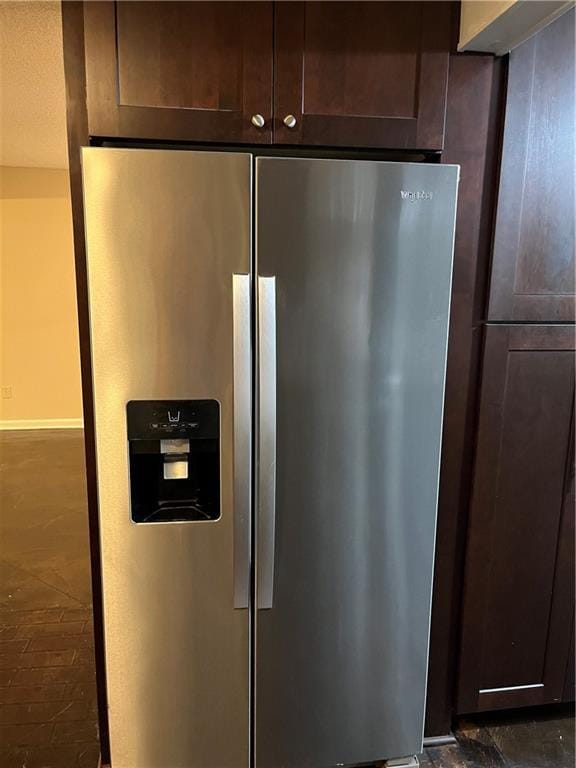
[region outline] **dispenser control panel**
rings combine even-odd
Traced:
[[[168,401],[131,401],[127,403],[128,440],[159,440],[167,437],[212,438],[217,438],[219,431],[219,403],[214,400],[191,400],[187,401],[172,400]]]

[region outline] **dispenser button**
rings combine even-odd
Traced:
[[[165,480],[179,480],[188,478],[188,461],[182,458],[176,459],[165,458],[163,468],[163,476]]]

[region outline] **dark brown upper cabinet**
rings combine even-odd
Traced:
[[[270,143],[272,136],[272,71],[273,5],[269,2],[88,2],[84,3],[84,25],[86,64],[88,127],[91,136],[224,142]]]
[[[461,713],[554,703],[574,695],[571,687],[574,597],[574,327],[563,325],[498,325],[487,326],[480,403],[476,462],[468,530],[457,710]]]
[[[575,294],[574,180],[575,82],[572,62],[574,47],[574,9],[561,17],[511,53],[510,60],[499,196],[498,201],[488,319],[502,321],[539,321],[570,322],[574,320]]]
[[[282,144],[398,148],[440,151],[443,147],[450,37],[450,4],[427,2],[278,2],[275,7],[274,142]]]
[[[450,3],[427,2],[152,2],[84,2],[84,17],[88,126],[90,135],[100,137],[236,143],[265,143],[440,150],[443,144],[451,20]]]

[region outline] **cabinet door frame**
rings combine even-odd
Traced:
[[[462,618],[462,629],[456,711],[460,714],[557,702],[563,700],[566,671],[572,634],[570,619],[573,615],[574,591],[573,571],[574,555],[574,525],[573,514],[574,492],[574,404],[570,418],[569,441],[567,446],[563,478],[563,497],[560,515],[545,656],[541,680],[534,680],[534,686],[514,686],[509,688],[482,690],[481,673],[485,625],[489,609],[485,575],[493,539],[503,425],[502,420],[507,377],[507,359],[510,351],[573,351],[576,347],[573,325],[488,325],[486,329],[483,376],[480,407],[476,463],[469,524]]]
[[[411,149],[434,151],[443,149],[448,76],[451,20],[450,3],[425,2],[421,4],[422,24],[416,107],[417,117],[340,116],[308,113],[304,111],[305,74],[304,70],[306,2],[276,2],[275,7],[274,89],[274,133],[273,140],[275,144],[293,144]],[[291,129],[283,123],[284,117],[290,114],[296,118],[296,125]]]
[[[220,110],[147,106],[133,106],[121,104],[118,79],[117,4],[116,0],[98,0],[84,3],[87,104],[89,135],[101,137],[205,141],[210,142],[239,142],[257,144],[270,144],[272,139],[273,2],[246,2],[246,17],[239,33],[243,35],[242,110]],[[251,116],[257,113],[262,115],[267,123],[260,129],[251,124]]]
[[[574,248],[574,231],[569,224],[574,205],[573,186],[575,170],[573,147],[573,134],[575,107],[573,74],[558,75],[558,63],[570,56],[573,47],[575,11],[561,17],[510,53],[500,178],[495,226],[488,315],[488,321],[572,323],[576,307],[573,282],[563,293],[546,289],[536,269],[547,263],[549,272],[566,269],[563,261]],[[564,175],[557,174],[553,189],[542,171],[530,164],[530,156],[540,156],[554,167],[564,166]],[[566,245],[564,253],[557,251],[553,238],[546,232],[557,228],[553,222],[559,215],[563,222],[560,234]],[[532,263],[522,263],[522,242],[532,255]],[[521,289],[516,283],[529,275],[532,288]],[[563,118],[559,119],[558,112],[550,114],[550,104],[562,110]],[[567,270],[573,277],[574,263]],[[549,61],[552,50],[556,60]]]

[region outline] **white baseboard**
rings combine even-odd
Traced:
[[[83,418],[63,418],[61,419],[47,419],[25,420],[0,420],[0,431],[19,430],[65,429],[83,429]]]

